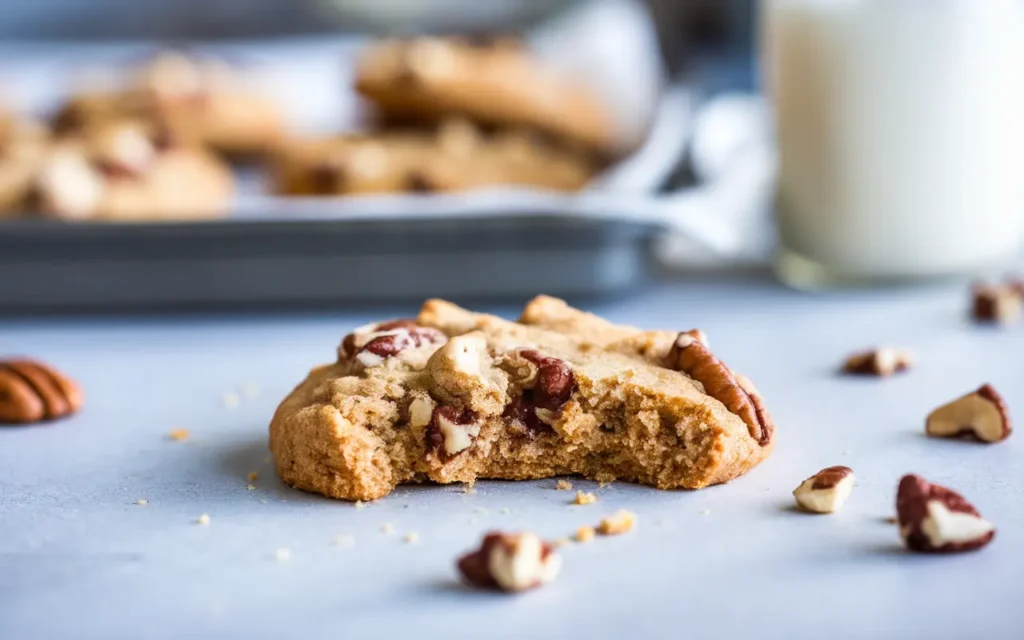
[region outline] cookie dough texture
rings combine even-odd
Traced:
[[[695,489],[731,480],[753,468],[770,454],[775,439],[759,443],[742,419],[705,390],[700,382],[667,366],[676,332],[647,332],[615,325],[544,296],[529,303],[519,323],[470,312],[440,300],[427,301],[417,318],[363,327],[343,339],[337,362],[316,369],[281,403],[270,425],[270,444],[281,479],[298,488],[348,500],[373,500],[389,494],[398,484],[416,482],[472,482],[479,478],[534,479],[575,473],[598,481],[627,480],[665,489]]]

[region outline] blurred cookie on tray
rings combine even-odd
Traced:
[[[60,134],[72,133],[114,120],[129,118],[149,121],[166,128],[184,143],[200,144],[231,159],[246,159],[262,157],[274,149],[283,137],[284,123],[277,103],[248,86],[246,75],[239,69],[220,59],[187,54],[179,51],[165,51],[126,71],[115,88],[87,89],[71,97],[56,115],[55,127]]]
[[[371,45],[357,61],[356,89],[376,107],[386,120],[437,123],[453,116],[461,116],[486,126],[534,129],[570,145],[578,145],[603,155],[615,153],[614,133],[610,111],[588,88],[559,75],[543,63],[515,38],[505,37],[478,39],[455,37],[420,37],[406,40],[387,39]]]
[[[487,130],[465,119],[452,118],[433,129],[389,129],[377,132],[298,141],[285,146],[274,166],[274,191],[284,195],[339,195],[346,194],[450,192],[497,185],[531,186],[549,190],[570,191],[581,189],[600,168],[588,154],[562,147],[529,130],[513,129]]]
[[[147,220],[163,221],[190,220],[219,217],[228,213],[234,193],[234,176],[226,164],[207,150],[178,142],[172,133],[150,122],[137,120],[117,120],[91,126],[83,135],[60,139],[46,152],[33,181],[25,208],[42,216],[66,220],[140,221]]]
[[[20,214],[22,206],[31,190],[34,179],[42,162],[49,144],[49,133],[44,125],[36,121],[9,113],[0,108],[0,218],[10,217]]]

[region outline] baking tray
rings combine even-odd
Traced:
[[[228,221],[197,224],[67,225],[42,221],[6,222],[0,235],[0,312],[5,313],[273,305],[366,303],[439,297],[523,298],[541,291],[556,295],[607,296],[643,286],[652,271],[649,245],[660,228],[653,224],[539,211],[528,215],[382,220],[325,220],[265,221],[254,225]]]

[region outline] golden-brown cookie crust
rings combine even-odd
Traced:
[[[441,300],[430,300],[416,319],[360,328],[346,340],[337,363],[315,369],[280,405],[270,425],[270,444],[281,479],[298,488],[352,501],[382,498],[400,484],[410,482],[472,482],[479,478],[532,479],[573,473],[605,482],[616,479],[639,482],[664,489],[697,488],[728,481],[750,470],[770,454],[774,442],[759,443],[741,417],[705,392],[703,384],[666,366],[668,353],[646,355],[626,348],[611,350],[598,344],[603,340],[616,345],[654,345],[638,330],[610,325],[593,316],[579,315],[576,320],[607,331],[599,337],[517,323],[468,311]],[[561,322],[579,311],[564,306],[560,312]],[[541,320],[528,306],[526,316]]]

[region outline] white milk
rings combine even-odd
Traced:
[[[807,285],[828,281],[886,279],[966,273],[997,264],[1017,254],[1024,217],[1024,0],[763,0],[764,85],[776,104],[781,169],[778,214],[782,247],[777,265],[784,279]]]

